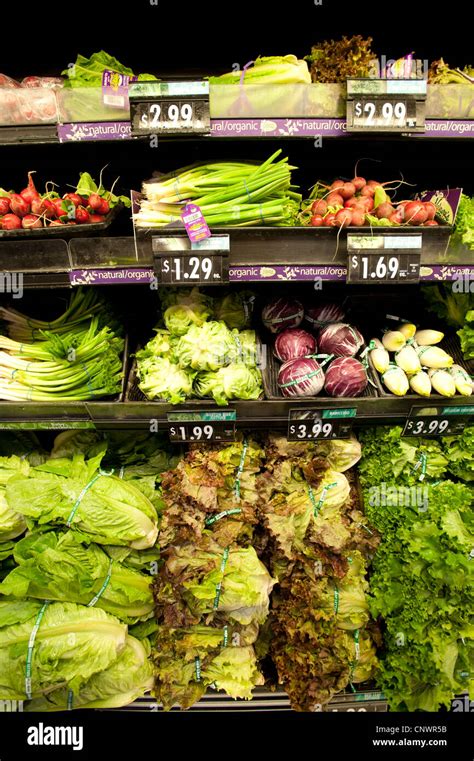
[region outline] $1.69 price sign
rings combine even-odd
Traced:
[[[415,283],[419,282],[420,274],[420,255],[422,244],[422,236],[417,234],[403,235],[378,235],[372,236],[348,234],[347,239],[348,258],[347,275],[347,282],[361,284],[365,283],[369,284],[402,283],[406,282]]]

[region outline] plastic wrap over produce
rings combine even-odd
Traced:
[[[62,86],[62,80],[58,78],[27,77],[20,83],[0,73],[0,126],[17,126],[40,123],[56,123],[58,119],[58,106],[56,96],[56,90]]]

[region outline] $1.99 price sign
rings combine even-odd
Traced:
[[[168,413],[168,419],[170,440],[174,442],[223,442],[235,440],[236,429],[235,425],[236,417],[235,410],[227,410],[223,412],[194,412]]]

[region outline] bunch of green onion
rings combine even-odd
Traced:
[[[282,151],[278,150],[262,164],[247,162],[218,162],[188,167],[166,176],[158,181],[153,180],[143,183],[142,192],[144,197],[140,210],[134,217],[135,226],[148,228],[164,226],[179,221],[184,207],[189,201],[199,206],[209,226],[294,225],[301,202],[301,196],[291,182],[291,171],[296,168],[289,165],[287,158],[276,160]]]
[[[8,336],[0,335],[0,399],[12,401],[57,401],[64,400],[77,401],[93,399],[116,394],[120,391],[123,373],[121,358],[124,348],[124,342],[115,328],[102,323],[110,318],[108,307],[92,289],[88,292],[79,291],[74,293],[65,312],[54,321],[48,322],[30,318],[15,310],[0,307],[0,316],[8,325]]]

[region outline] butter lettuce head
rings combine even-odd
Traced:
[[[61,535],[51,531],[45,534],[32,534],[17,543],[14,556],[18,566],[10,572],[0,585],[0,594],[20,598],[25,597],[77,603],[87,605],[102,591],[95,605],[116,616],[127,623],[132,623],[152,617],[154,606],[149,577],[110,559],[99,545],[82,543],[71,530]]]
[[[140,380],[139,387],[149,399],[163,399],[174,404],[180,404],[193,395],[193,381],[196,373],[183,368],[164,357],[159,357],[141,360],[137,354],[138,370]]]
[[[255,295],[249,291],[242,291],[238,292],[234,291],[216,300],[214,307],[214,313],[215,319],[224,321],[229,328],[241,330],[250,327],[254,303],[255,301]]]
[[[213,312],[212,305],[212,299],[199,292],[196,287],[191,290],[187,290],[176,288],[170,288],[161,297],[162,307],[164,311],[163,318],[166,328],[173,336],[182,336],[193,326],[200,326],[204,324],[208,318],[212,316]]]
[[[71,694],[68,688],[57,689],[50,693],[26,703],[25,710],[33,712],[50,711],[63,711],[71,708],[80,709],[116,708],[126,706],[141,697],[153,688],[153,668],[148,656],[150,647],[131,636],[126,636],[125,646],[116,659],[105,669],[91,676],[79,690]]]
[[[194,325],[182,336],[176,346],[175,353],[178,364],[183,368],[190,368],[197,371],[214,371],[231,363],[237,358],[238,348],[233,333],[223,322],[211,321],[200,326]]]
[[[81,606],[71,603],[51,603],[46,607],[35,639],[31,667],[31,687],[32,697],[39,697],[66,683],[74,693],[79,692],[91,676],[108,668],[122,652],[126,644],[127,626],[99,608]],[[0,605],[0,699],[26,700],[27,696],[25,687],[26,665],[29,638],[44,603],[26,600],[1,600]]]
[[[250,367],[243,363],[235,362],[214,372],[203,372],[198,374],[194,382],[194,392],[201,398],[212,397],[219,406],[227,405],[229,400],[241,399],[246,400],[257,400],[263,392],[260,372],[255,368]]]

